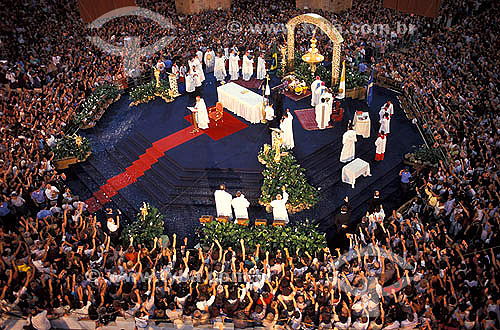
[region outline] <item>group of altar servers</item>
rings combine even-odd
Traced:
[[[375,161],[382,161],[386,150],[387,136],[390,132],[390,120],[394,113],[394,109],[391,101],[387,101],[381,108],[379,112],[380,121],[379,119],[380,126],[378,134],[374,144],[376,148],[375,157]],[[340,162],[346,163],[355,159],[355,144],[357,141],[357,134],[350,121],[347,130],[343,135],[342,141],[343,145],[340,157]]]
[[[226,55],[221,52],[217,53],[209,47],[204,54],[200,49],[188,61],[188,68],[182,70],[175,66],[172,71],[180,76],[185,76],[186,90],[189,93],[194,92],[198,86],[199,88],[205,80],[205,76],[202,65],[202,61],[205,64],[206,72],[210,73],[213,72],[217,81],[225,81],[228,74],[226,70],[226,60],[229,64],[228,69],[231,82],[240,78],[240,70],[241,68],[241,78],[246,81],[250,80],[254,73],[254,64],[255,58],[248,49],[242,57],[242,63],[240,69],[240,59],[239,52],[233,48],[230,53],[226,47],[225,51]],[[266,77],[266,65],[263,52],[256,59],[257,63],[256,68],[256,79],[261,80]],[[181,71],[186,71],[185,73]]]
[[[237,191],[234,198],[226,189],[225,185],[222,184],[214,193],[217,216],[220,217],[228,217],[230,220],[235,219],[249,219],[248,212],[249,202],[241,192]],[[270,203],[273,210],[273,216],[274,220],[283,220],[287,224],[289,220],[286,205],[288,199],[288,195],[283,186],[282,190],[282,194],[278,194],[275,199]],[[233,215],[233,209],[234,211],[234,218]]]

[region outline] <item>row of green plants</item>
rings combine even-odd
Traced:
[[[54,160],[59,160],[69,158],[76,158],[81,161],[87,158],[91,151],[91,146],[89,141],[87,138],[76,135],[70,136],[64,136],[55,142],[56,144],[53,149],[54,155]]]
[[[307,220],[304,222],[282,226],[244,226],[230,222],[226,223],[215,221],[205,224],[201,229],[198,235],[202,246],[210,247],[216,239],[225,250],[230,247],[234,249],[240,247],[240,239],[244,240],[245,249],[248,251],[255,251],[257,244],[260,244],[260,251],[269,251],[272,255],[278,250],[282,250],[287,247],[289,251],[297,251],[298,248],[301,254],[307,251],[311,256],[323,249],[327,246],[325,235],[318,230],[317,226]]]
[[[129,246],[131,239],[132,239],[134,247],[140,245],[144,247],[152,248],[154,243],[154,239],[162,237],[163,231],[163,223],[165,216],[157,208],[153,207],[148,203],[144,203],[136,217],[136,220],[126,224],[123,228],[120,238],[124,246]]]
[[[428,148],[425,146],[422,146],[413,153],[409,153],[405,155],[405,159],[410,162],[413,163],[426,165],[437,166],[440,160],[444,160],[443,154],[439,148]]]
[[[158,88],[156,82],[153,78],[151,81],[138,86],[130,91],[130,98],[133,102],[129,105],[132,106],[137,105],[142,103],[146,103],[152,100],[157,96],[162,98],[168,102],[172,99],[168,92],[170,87],[168,82],[160,79]]]
[[[103,111],[121,95],[116,85],[109,83],[104,84],[96,87],[90,96],[86,98],[73,118],[73,125],[79,128],[83,128],[94,125],[96,121],[100,119]]]
[[[282,194],[282,188],[284,187],[289,196],[287,205],[287,209],[293,213],[302,211],[302,210],[311,208],[316,205],[319,199],[319,189],[314,187],[307,182],[304,168],[300,166],[290,150],[286,150],[282,153],[279,161],[275,161],[276,149],[270,149],[269,145],[264,145],[258,155],[258,161],[266,167],[261,171],[264,178],[259,201],[261,205],[267,206],[275,199],[277,194]]]

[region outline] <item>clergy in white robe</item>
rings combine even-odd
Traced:
[[[390,118],[388,113],[386,113],[380,122],[380,127],[379,132],[384,132],[385,134],[389,134],[390,132]]]
[[[394,113],[394,107],[390,100],[388,100],[384,105],[382,108],[386,109],[386,112],[388,112],[390,117],[392,117]]]
[[[242,193],[238,191],[236,194],[236,199],[235,197],[232,201],[232,206],[234,210],[234,214],[236,219],[248,219],[248,208],[250,204],[249,202]]]
[[[287,114],[286,112],[280,124],[280,130],[282,131],[281,135],[282,139],[282,145],[286,148],[292,149],[295,145],[294,146],[293,124],[293,117],[291,114],[289,109],[287,109]]]
[[[315,107],[320,101],[320,99],[316,99],[316,95],[315,93],[316,89],[320,87],[322,82],[319,76],[316,76],[316,78],[311,85],[311,94],[312,92],[311,101],[311,106]]]
[[[229,59],[229,47],[225,47],[224,50],[224,57],[227,59]]]
[[[217,81],[224,81],[226,77],[227,73],[226,72],[225,61],[225,57],[221,56],[216,56],[215,58],[214,71],[214,76],[216,77]]]
[[[383,133],[385,132],[380,132],[375,142],[376,150],[375,160],[378,161],[382,161],[384,158],[384,156],[386,148],[387,139],[385,134]]]
[[[229,59],[229,73],[231,77],[230,79],[233,80],[238,80],[239,76],[239,61],[240,59],[238,55],[233,51],[230,56]]]
[[[201,57],[199,58],[196,56],[193,61],[194,65],[195,65],[197,70],[200,77],[201,82],[203,82],[205,80],[205,76],[203,70],[201,62]]]
[[[265,78],[266,76],[266,64],[264,59],[264,55],[265,54],[261,53],[257,60],[257,66],[256,79],[261,80]]]
[[[219,189],[214,192],[215,201],[216,205],[217,216],[226,216],[230,218],[228,219],[233,219],[232,208],[232,196],[226,190],[226,189],[225,185],[220,185]]]
[[[194,92],[196,87],[195,86],[195,81],[193,77],[189,72],[185,77],[186,91],[186,92],[190,93]]]
[[[172,74],[175,74],[176,75],[176,79],[179,79],[180,77],[180,70],[176,63],[173,63],[171,70]]]
[[[200,87],[202,84],[200,76],[198,72],[198,68],[196,66],[192,66],[190,72],[190,74],[192,77],[193,78],[195,87]]]
[[[209,127],[209,119],[207,110],[205,102],[200,96],[196,96],[196,103],[194,107],[196,111],[196,117],[199,129],[208,129]]]
[[[206,68],[207,72],[209,72],[209,73],[214,71],[215,59],[215,52],[209,48],[208,48],[206,53],[204,55],[204,61]]]
[[[266,106],[264,110],[265,112],[265,119],[268,121],[272,121],[274,119],[275,115],[274,109],[273,108],[271,104],[270,104]]]
[[[186,77],[186,75],[188,71],[188,70],[184,64],[179,68],[179,77],[181,78]]]
[[[286,208],[286,204],[288,200],[288,196],[287,192],[283,189],[283,195],[278,194],[275,200],[273,200],[270,204],[272,208],[273,212],[273,216],[274,220],[284,220],[286,224],[287,223],[289,222],[288,213]]]
[[[312,106],[315,106],[320,103],[323,93],[325,93],[326,89],[325,83],[321,81],[321,85],[315,89],[313,96],[312,94],[313,100],[312,104],[315,104]]]
[[[332,111],[332,108],[331,103],[326,101],[326,98],[322,97],[320,103],[315,106],[316,121],[319,129],[325,129],[328,125]]]
[[[354,159],[355,157],[355,143],[357,140],[356,132],[351,128],[353,127],[349,127],[347,131],[343,134],[343,146],[340,157],[340,162],[346,163]]]
[[[253,65],[254,61],[251,57],[248,50],[244,56],[243,55],[242,72],[243,80],[248,81],[249,81],[253,74]]]

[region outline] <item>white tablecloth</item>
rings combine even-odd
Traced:
[[[263,101],[262,96],[233,82],[217,87],[218,101],[222,103],[223,107],[252,123],[260,123],[263,118],[262,109],[262,103]]]
[[[353,121],[354,128],[356,132],[357,135],[362,135],[364,139],[370,137],[371,122],[370,119],[369,114],[368,112],[364,112],[360,115],[359,115],[355,113]],[[367,117],[364,120],[363,117]]]
[[[366,162],[359,158],[357,158],[351,162],[343,167],[342,172],[342,181],[345,183],[350,183],[353,189],[355,186],[356,179],[362,175],[366,177],[367,176],[371,176],[369,163]]]

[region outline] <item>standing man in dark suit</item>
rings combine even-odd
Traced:
[[[331,251],[335,250],[337,248],[343,250],[348,247],[349,241],[346,236],[349,222],[350,222],[351,212],[351,207],[347,195],[344,200],[345,204],[341,206],[340,213],[334,216],[333,223],[331,224],[329,232],[327,235],[328,245]],[[334,233],[333,235],[330,233],[333,229]]]

